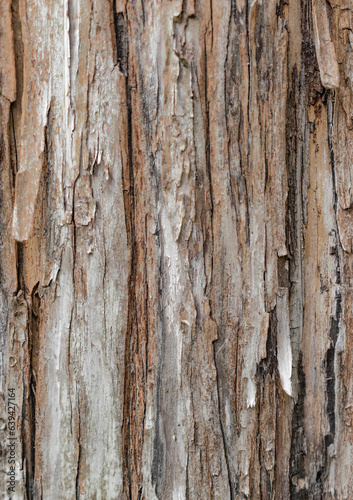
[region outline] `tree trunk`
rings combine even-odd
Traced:
[[[353,11],[348,0],[54,0],[1,0],[0,5],[0,332],[0,394],[1,472],[4,498],[128,500],[279,499],[353,499]]]

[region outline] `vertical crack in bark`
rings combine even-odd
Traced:
[[[26,462],[26,489],[28,500],[35,499],[38,493],[35,481],[36,453],[36,437],[37,375],[40,363],[40,313],[41,301],[39,293],[40,283],[38,280],[30,291],[29,286],[25,281],[27,277],[27,266],[30,267],[30,250],[24,242],[16,242],[17,254],[17,269],[18,293],[22,292],[27,304],[28,315],[27,322],[27,358],[26,373],[23,374],[25,396],[23,405],[24,419],[22,423],[22,432],[24,432],[26,437],[23,442],[23,458]],[[40,209],[40,203],[45,195],[46,180],[48,161],[48,148],[47,129],[45,126],[44,131],[45,143],[44,147],[43,164],[39,186],[38,195],[35,207],[35,218],[41,218]],[[24,266],[26,261],[26,274]],[[35,234],[32,239],[37,239]]]
[[[279,377],[278,373],[277,350],[277,343],[278,327],[276,306],[270,313],[268,332],[266,344],[266,358],[261,360],[257,367],[257,375],[256,373],[258,399],[257,410],[257,437],[258,455],[260,474],[260,482],[259,486],[260,494],[260,498],[273,498],[275,488],[273,484],[276,476],[272,471],[267,470],[264,453],[269,451],[263,444],[263,438],[261,428],[262,415],[263,409],[263,404],[265,413],[272,410],[266,404],[264,400],[264,389],[267,382],[267,375],[272,381]],[[276,461],[274,466],[276,469]],[[267,433],[270,430],[266,429]],[[275,407],[272,411],[275,411]]]
[[[116,47],[117,63],[121,72],[126,76],[128,76],[128,37],[128,33],[127,22],[125,18],[126,13],[121,12],[117,12],[116,7],[116,0],[113,0],[113,8],[114,26],[116,43]]]
[[[207,45],[205,37],[204,52],[204,69],[205,75],[204,96],[204,100],[206,123],[205,122],[206,131],[206,135],[205,139],[206,143],[206,170],[208,178],[209,190],[210,194],[211,230],[212,239],[211,246],[211,274],[210,279],[206,286],[206,295],[209,289],[213,280],[213,270],[214,240],[214,197],[212,181],[211,165],[210,154],[210,119],[209,112],[208,89],[208,71],[207,67],[208,63],[207,58]],[[211,304],[212,306],[212,300],[210,300]]]
[[[250,27],[250,10],[253,4],[249,5],[249,3],[247,2],[245,14],[246,34],[247,59],[248,73],[247,80],[248,78],[248,92],[247,115],[247,120],[248,126],[247,130],[248,134],[247,141],[247,170],[249,173],[250,167],[250,162],[251,140],[251,124],[250,105],[252,93],[251,76],[252,78],[251,63],[251,50]],[[247,222],[249,225],[247,232],[248,239],[246,244],[250,245],[250,214]]]
[[[29,303],[29,332],[28,336],[29,340],[29,381],[28,385],[30,393],[29,396],[28,422],[29,428],[29,450],[25,453],[27,460],[27,494],[29,500],[35,497],[36,493],[35,484],[35,450],[36,428],[36,405],[37,403],[36,392],[38,365],[40,352],[40,341],[39,337],[40,319],[40,310],[41,300],[39,294],[39,282],[37,282],[31,293],[31,299]]]
[[[220,427],[222,439],[224,454],[227,470],[227,475],[229,487],[230,496],[230,500],[234,500],[233,486],[231,478],[231,473],[228,454],[227,450],[227,446],[224,429],[222,416],[221,411],[220,385],[219,377],[216,360],[215,345],[213,341],[213,347],[214,361],[216,376],[217,398],[217,404],[218,416]]]
[[[15,117],[16,125],[18,121],[19,123],[22,107],[23,79],[23,57],[24,47],[22,35],[22,27],[20,7],[20,0],[11,0],[12,25],[14,42],[15,67],[16,77],[16,101],[12,104],[16,110]]]
[[[147,219],[147,215],[145,215],[145,219],[144,250],[144,282],[145,304],[145,322],[146,334],[145,357],[145,367],[144,374],[145,378],[144,383],[144,405],[142,423],[142,428],[145,429],[146,413],[147,390],[148,370],[148,354],[149,332],[149,319],[148,300],[149,296],[148,277],[148,270],[147,247],[148,243],[147,232],[147,226],[148,222]],[[143,434],[144,437],[144,431]]]
[[[189,448],[187,454],[186,472],[186,479],[185,496],[185,500],[190,500],[189,480]]]
[[[151,476],[152,474],[152,484],[156,485],[157,497],[162,476],[165,452],[162,436],[161,409],[161,384],[164,356],[164,346],[165,340],[163,332],[164,332],[163,294],[163,271],[164,249],[160,232],[161,223],[160,221],[160,217],[158,214],[158,222],[157,245],[159,250],[158,271],[158,317],[160,322],[162,334],[158,362],[158,368],[156,394],[156,428],[155,437],[153,445],[153,458]],[[158,178],[156,178],[157,182],[159,186]]]
[[[69,38],[69,48],[70,52],[69,57],[69,66],[70,82],[69,86],[70,98],[70,105],[73,109],[73,100],[74,78],[74,70],[75,38],[75,4],[73,0],[68,0],[67,4],[67,8],[68,12],[67,11],[68,18],[69,24],[68,22]]]
[[[77,400],[78,422],[78,432],[77,436],[78,450],[78,454],[76,467],[75,488],[75,500],[79,500],[80,496],[80,487],[81,457],[82,453],[81,446],[81,418],[80,401],[80,397],[78,391],[77,393]],[[77,384],[76,386],[76,392],[77,390]]]
[[[133,153],[133,133],[130,71],[128,27],[127,11],[117,13],[116,8],[115,1],[113,1],[113,7],[114,25],[116,41],[117,62],[120,70],[125,76],[125,92],[127,108],[127,140],[128,154],[127,165],[123,163],[122,167],[125,219],[126,223],[128,244],[130,251],[130,266],[127,332],[125,346],[125,365],[124,388],[123,426],[122,430],[123,458],[124,463],[123,476],[125,494],[131,499],[132,476],[131,475],[131,415],[131,361],[133,334],[134,328],[136,324],[136,300],[135,296],[136,278],[136,274],[135,249],[136,245],[135,236],[135,199],[134,176]]]
[[[71,354],[71,339],[74,311],[75,306],[74,303],[72,305],[70,319],[68,327],[68,343],[67,356],[68,361],[67,365],[68,369],[68,376],[71,383],[72,383],[73,379],[72,371]],[[72,393],[70,389],[69,393],[70,407],[70,432],[72,436],[73,434],[73,412],[72,397]]]
[[[306,486],[297,488],[301,480],[305,484],[304,480],[306,476],[305,463],[304,402],[306,390],[305,375],[302,360],[302,309],[303,266],[302,261],[303,227],[306,223],[307,216],[306,212],[305,171],[307,167],[306,145],[307,121],[307,113],[306,109],[308,98],[306,88],[303,84],[306,68],[312,62],[313,48],[304,36],[301,49],[302,65],[298,70],[296,64],[291,70],[291,81],[288,87],[287,106],[286,139],[287,146],[286,159],[288,171],[288,193],[286,230],[287,246],[289,250],[289,272],[288,277],[290,284],[289,288],[290,320],[295,326],[290,328],[293,346],[299,346],[293,350],[294,358],[294,365],[298,366],[295,374],[297,381],[297,398],[294,402],[292,413],[289,471],[289,489],[292,499],[303,499],[307,493]],[[303,12],[301,21],[304,26],[308,21],[307,15]],[[299,321],[297,317],[297,310],[301,311]],[[308,33],[308,27],[304,33]]]
[[[305,375],[302,360],[302,354],[300,351],[297,372],[298,380],[300,389],[298,395],[298,400],[294,405],[292,421],[292,433],[290,457],[289,477],[291,498],[294,500],[301,500],[306,498],[306,491],[302,490],[298,491],[296,486],[297,480],[305,477],[305,461],[304,410],[305,386]]]
[[[23,270],[23,261],[24,245],[26,245],[22,242],[15,242],[16,248],[16,259],[17,281],[17,286],[15,294],[17,295],[20,291],[25,289]]]
[[[18,170],[18,153],[16,137],[15,126],[13,106],[13,104],[10,105],[11,128],[10,147],[11,153],[12,153],[13,150],[13,154],[11,154],[11,164],[12,180],[12,186],[13,190],[15,188],[15,184],[16,174]]]
[[[337,235],[339,238],[339,234],[337,220],[337,209],[338,197],[336,183],[335,167],[334,156],[333,141],[332,134],[333,130],[334,110],[334,100],[335,96],[331,91],[327,91],[327,116],[328,124],[327,122],[328,132],[328,141],[330,156],[330,162],[332,174],[333,198],[333,206],[335,217],[335,223]]]
[[[329,456],[329,446],[335,442],[336,421],[336,345],[339,333],[339,326],[342,310],[341,305],[342,299],[340,290],[341,284],[340,260],[338,242],[340,242],[339,235],[339,230],[337,220],[337,208],[338,198],[336,186],[335,164],[332,135],[333,128],[334,106],[334,98],[331,91],[328,92],[327,107],[328,131],[328,140],[330,155],[330,160],[332,172],[332,181],[334,202],[335,226],[335,237],[337,244],[334,250],[336,269],[336,283],[338,288],[335,295],[335,315],[331,318],[331,322],[329,334],[330,346],[326,354],[326,389],[327,411],[329,426],[329,433],[325,435],[325,465],[327,471]]]

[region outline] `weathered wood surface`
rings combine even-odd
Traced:
[[[353,491],[353,11],[349,0],[90,0],[0,0],[0,349],[1,482],[9,468],[8,389],[16,391],[16,494],[3,489],[4,498],[173,500],[232,499],[352,499]]]

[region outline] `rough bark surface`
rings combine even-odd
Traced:
[[[3,498],[34,499],[204,500],[209,499],[353,499],[353,6],[346,0],[0,0],[0,467]],[[15,493],[8,490],[11,452],[11,415],[16,423]]]

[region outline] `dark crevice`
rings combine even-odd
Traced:
[[[29,429],[31,445],[28,463],[28,467],[30,470],[28,475],[27,486],[28,490],[27,492],[29,500],[35,497],[36,492],[34,480],[35,476],[35,450],[36,428],[36,393],[38,366],[38,360],[40,352],[39,336],[40,320],[40,312],[41,300],[39,294],[39,283],[38,281],[32,291],[31,298],[31,305],[29,313],[29,350],[30,362],[29,385],[30,389],[29,400],[30,410]]]
[[[153,446],[152,479],[152,484],[156,485],[157,496],[158,496],[163,474],[163,468],[165,461],[165,448],[163,440],[163,429],[161,419],[161,393],[162,377],[163,363],[165,339],[163,334],[164,328],[163,297],[163,270],[162,265],[164,258],[164,251],[160,233],[158,230],[157,237],[157,246],[160,250],[158,269],[158,315],[160,322],[162,334],[158,365],[158,369],[156,393],[156,431]],[[160,227],[160,220],[158,217],[158,227]]]
[[[145,299],[144,308],[145,306],[144,315],[145,326],[146,332],[145,359],[144,382],[144,397],[143,404],[144,406],[142,422],[142,429],[145,429],[146,415],[147,387],[148,373],[148,357],[149,335],[149,297],[148,274],[148,258],[147,253],[148,237],[147,232],[148,222],[148,218],[146,214],[144,229],[145,227],[144,242],[143,246],[144,250],[144,289]],[[142,441],[142,447],[144,443],[144,434],[143,432]]]
[[[318,70],[314,60],[315,52],[310,30],[310,6],[308,1],[302,0],[302,25],[304,34],[301,47],[302,63],[301,67],[294,66],[290,75],[287,102],[286,142],[287,146],[286,159],[288,171],[288,190],[286,232],[287,246],[289,250],[289,270],[288,275],[279,272],[283,286],[288,286],[291,318],[297,326],[290,329],[293,345],[299,345],[298,350],[294,350],[294,365],[296,365],[297,397],[293,404],[291,428],[291,438],[289,468],[289,484],[290,498],[301,500],[308,498],[308,491],[305,484],[306,473],[305,462],[306,449],[304,421],[304,401],[306,393],[306,383],[302,360],[303,356],[302,351],[302,316],[296,317],[298,309],[303,310],[302,298],[303,272],[302,264],[303,230],[307,221],[307,183],[309,159],[307,155],[308,142],[306,134],[309,134],[307,111],[307,106],[310,101],[317,99],[319,86],[311,83],[317,82]],[[308,86],[304,84],[304,79],[310,82]]]
[[[128,310],[128,322],[125,349],[124,405],[123,410],[123,427],[122,431],[123,437],[124,481],[124,489],[128,499],[132,499],[132,467],[131,432],[131,407],[132,375],[131,371],[132,361],[132,347],[135,327],[137,322],[136,313],[136,300],[135,296],[136,280],[136,249],[135,226],[135,199],[134,176],[133,153],[133,136],[132,113],[131,90],[129,63],[129,47],[128,28],[126,16],[127,12],[116,12],[115,2],[113,2],[114,27],[115,29],[117,63],[121,72],[126,76],[125,83],[125,91],[127,106],[126,110],[127,114],[127,142],[128,152],[127,165],[123,161],[122,169],[124,206],[128,245],[130,249],[130,264]]]
[[[258,388],[259,392],[262,386],[263,387],[264,378],[268,373],[272,378],[276,374],[277,368],[277,317],[276,308],[270,311],[270,315],[268,332],[266,344],[266,358],[261,360],[257,368],[257,378],[259,386]]]
[[[30,412],[31,408],[29,402],[30,398],[30,394],[28,394],[27,386],[25,382],[25,377],[22,371],[23,379],[22,411],[21,420],[21,439],[23,443],[22,456],[27,459],[31,454],[30,446],[31,447],[30,439],[28,439],[28,416],[31,417]],[[29,500],[33,500],[33,498],[30,478],[27,478],[25,485],[27,497]],[[31,467],[26,464],[26,474],[28,471],[31,475]]]
[[[13,108],[13,104],[11,104],[10,109],[11,127],[10,142],[11,160],[12,182],[12,188],[16,187],[15,186],[16,175],[18,170],[18,153],[16,137],[15,128],[14,113]]]
[[[116,49],[117,63],[121,72],[126,76],[128,76],[128,55],[129,51],[128,44],[128,29],[127,24],[124,12],[116,12],[116,3],[117,2],[113,1],[113,7],[114,25],[116,44]]]
[[[328,92],[327,97],[327,116],[328,124],[327,122],[328,130],[328,141],[330,156],[330,160],[332,176],[333,194],[333,206],[335,215],[336,223],[337,227],[337,206],[338,198],[336,186],[335,163],[334,159],[333,140],[332,136],[333,130],[334,108],[334,97],[329,90]],[[338,253],[336,256],[338,260]]]
[[[26,497],[29,500],[35,499],[33,488],[33,484],[34,470],[32,466],[33,450],[33,431],[32,424],[34,420],[32,401],[31,372],[27,379],[26,366],[22,363],[21,368],[22,391],[23,389],[21,411],[20,437],[22,445],[22,459],[25,465],[25,471],[26,479],[25,483]],[[29,319],[31,314],[31,304],[29,300],[26,300],[24,293],[20,291],[14,300],[13,304],[14,308],[13,311],[14,317],[20,320],[20,324],[24,325],[23,317],[25,317],[26,331],[27,341],[23,343],[24,349],[28,348],[24,355],[28,357],[29,364],[31,360],[31,340],[30,323]]]
[[[267,382],[268,376],[270,376],[270,380],[275,381],[277,374],[277,317],[276,308],[270,311],[270,315],[268,332],[266,344],[266,358],[261,360],[257,368],[257,387],[258,401],[257,408],[258,414],[257,418],[258,424],[257,436],[258,456],[260,468],[260,483],[259,487],[260,491],[260,499],[264,499],[273,498],[274,493],[273,488],[273,478],[270,472],[266,469],[264,453],[264,449],[262,441],[260,426],[261,420],[262,406],[267,403],[264,400],[264,389]],[[265,411],[269,411],[268,410],[265,406]]]
[[[297,490],[298,479],[305,479],[305,447],[304,424],[304,410],[305,388],[305,375],[302,362],[302,354],[300,351],[298,366],[298,385],[299,389],[298,398],[293,410],[292,423],[292,436],[290,456],[290,472],[289,476],[290,482],[290,488],[291,498],[297,500],[304,500],[309,497],[306,489]]]
[[[188,452],[186,468],[186,487],[185,500],[190,500],[190,495],[189,478],[189,450]]]
[[[16,265],[17,277],[17,281],[16,296],[22,289],[24,292],[25,288],[24,277],[23,269],[24,249],[25,244],[22,242],[17,242],[15,243],[16,247]]]
[[[76,61],[74,61],[75,51],[75,18],[77,15],[76,7],[76,3],[72,0],[68,0],[67,6],[69,22],[69,33],[70,55],[70,69],[69,67],[70,75],[70,83],[69,87],[70,95],[70,103],[72,108],[74,108],[73,104],[73,100],[74,78],[74,65]]]
[[[13,118],[16,124],[19,124],[21,116],[22,97],[23,89],[23,76],[24,56],[23,58],[24,50],[24,45],[22,35],[22,25],[20,11],[20,0],[12,0],[11,5],[12,23],[14,47],[16,78],[16,101],[12,105]]]
[[[81,457],[81,423],[80,402],[80,398],[78,393],[77,407],[78,413],[78,434],[77,438],[78,448],[78,453],[76,469],[75,488],[75,500],[79,500],[80,496],[80,479]]]
[[[212,179],[211,165],[210,152],[210,119],[209,112],[208,89],[208,72],[207,67],[208,63],[207,58],[207,45],[205,39],[204,52],[204,62],[205,80],[204,91],[205,99],[204,103],[206,123],[205,122],[206,132],[205,142],[206,150],[206,170],[208,178],[208,183],[210,198],[210,206],[211,228],[212,228],[211,235],[212,240],[211,243],[211,271],[210,282],[212,281],[213,277],[213,266],[214,244],[214,197]],[[208,294],[208,288],[212,283],[208,283],[206,288],[206,294]]]
[[[336,359],[336,345],[339,333],[339,326],[342,309],[342,299],[340,291],[336,291],[335,302],[336,308],[334,316],[331,318],[331,322],[329,334],[330,346],[326,353],[326,408],[329,426],[329,431],[325,436],[325,465],[327,470],[329,466],[329,446],[335,442],[336,422],[336,368],[335,363]],[[337,243],[330,253],[335,257],[336,270],[335,268],[336,280],[336,284],[340,287],[341,281],[340,258],[339,252],[341,248],[337,218],[337,209],[338,197],[336,188],[335,165],[332,134],[333,130],[334,108],[334,97],[329,90],[327,100],[328,138],[332,176],[333,194],[334,202],[335,226],[334,236]]]
[[[329,424],[329,432],[325,436],[325,441],[326,456],[327,458],[328,448],[334,441],[335,433],[335,416],[336,394],[336,390],[335,386],[336,382],[335,359],[335,352],[336,344],[339,332],[339,324],[341,312],[341,297],[339,293],[336,297],[336,316],[331,318],[331,324],[329,334],[331,344],[326,354],[326,386],[327,408],[327,412]]]
[[[247,120],[248,125],[247,130],[247,157],[241,162],[242,168],[242,181],[244,189],[246,204],[246,242],[248,246],[250,246],[251,230],[250,226],[251,226],[249,203],[248,188],[243,166],[246,166],[246,171],[250,172],[250,156],[252,135],[251,128],[250,106],[252,93],[251,76],[252,78],[251,63],[251,50],[250,27],[249,25],[250,21],[250,6],[248,4],[245,10],[245,22],[246,44],[246,48],[247,52],[246,56],[247,62],[247,70],[248,72],[247,77],[248,85],[247,92],[248,90]],[[241,114],[241,119],[243,122],[244,118]]]
[[[221,433],[225,459],[227,470],[227,475],[229,487],[230,496],[230,500],[234,500],[234,494],[233,490],[232,477],[229,461],[229,457],[227,444],[224,429],[222,416],[221,411],[220,383],[218,370],[217,367],[215,347],[215,343],[213,343],[214,363],[216,374],[217,399],[218,410],[220,427]]]

